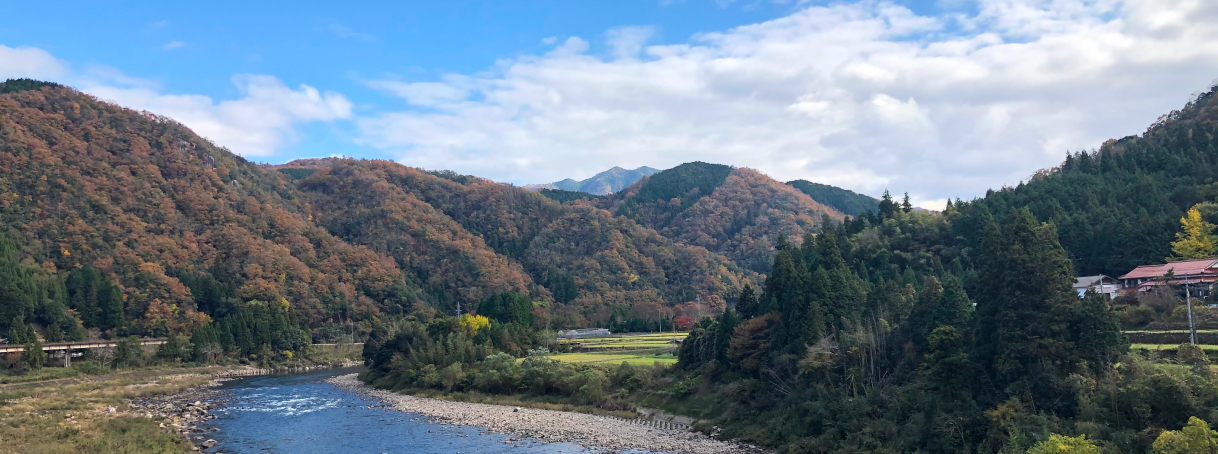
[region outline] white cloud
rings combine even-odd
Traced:
[[[180,121],[200,135],[247,157],[268,157],[297,139],[296,126],[310,122],[352,118],[352,103],[340,93],[322,91],[304,84],[292,89],[273,76],[261,75],[236,75],[231,79],[241,95],[235,100],[217,100],[201,95],[164,93],[156,82],[127,75],[113,68],[102,66],[89,66],[80,71],[72,71],[68,64],[40,49],[27,47],[11,48],[0,44],[0,79],[24,77],[55,81],[76,87],[82,91],[126,107],[154,112]]]
[[[41,49],[30,47],[20,47],[12,48],[0,44],[0,79],[21,78],[55,79],[62,76],[67,70],[67,65]]]
[[[323,92],[304,84],[292,90],[274,76],[258,75],[236,75],[231,79],[242,95],[238,99],[217,101],[207,96],[165,94],[154,88],[146,86],[132,86],[124,87],[102,84],[81,85],[81,90],[131,108],[146,110],[173,118],[183,123],[197,133],[246,157],[267,157],[297,139],[295,127],[302,123],[350,118],[352,114],[352,103],[339,93]]]
[[[1218,2],[1203,0],[976,0],[976,13],[924,17],[891,2],[867,1],[806,7],[779,19],[696,36],[684,43],[647,46],[648,29],[609,30],[605,57],[589,54],[589,43],[573,36],[546,54],[505,60],[479,74],[447,76],[438,82],[373,84],[426,108],[386,113],[358,120],[366,142],[398,156],[404,164],[445,168],[523,184],[590,174],[616,165],[665,167],[697,159],[753,167],[783,180],[805,178],[877,194],[887,187],[935,207],[947,198],[979,196],[987,188],[1016,183],[1039,168],[1058,164],[1066,151],[1093,148],[1109,138],[1139,133],[1158,116],[1180,106],[1218,76]]]
[[[180,41],[172,41],[163,45],[162,48],[164,50],[170,50],[180,48],[186,45]]]

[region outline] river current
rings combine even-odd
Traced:
[[[343,370],[302,374],[246,378],[229,383],[224,388],[232,395],[229,404],[213,411],[218,417],[202,427],[213,431],[204,435],[218,441],[219,445],[208,452],[253,454],[340,453],[488,453],[493,454],[586,453],[590,451],[574,444],[519,441],[507,435],[488,433],[475,427],[434,424],[419,415],[380,407],[377,401],[323,382],[330,376],[353,372]]]

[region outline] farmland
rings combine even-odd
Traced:
[[[633,365],[651,365],[655,363],[670,365],[677,361],[675,351],[689,333],[650,333],[652,334],[622,335],[576,339],[564,339],[559,342],[570,352],[551,355],[554,359],[565,362],[585,364],[595,364],[616,365],[624,362]]]

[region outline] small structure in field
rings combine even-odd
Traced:
[[[602,328],[588,328],[586,329],[579,329],[560,331],[558,333],[558,337],[562,339],[573,339],[594,337],[607,336],[612,334],[608,329]]]

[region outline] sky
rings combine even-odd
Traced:
[[[173,117],[212,141],[256,162],[281,163],[299,158],[333,156],[386,159],[425,169],[447,169],[520,185],[586,177],[614,166],[667,168],[695,160],[754,168],[780,180],[808,179],[873,195],[908,192],[917,206],[936,209],[950,198],[974,199],[992,188],[1017,185],[1039,169],[1059,165],[1067,152],[1097,149],[1105,140],[1139,134],[1162,115],[1179,108],[1218,80],[1218,2],[1210,0],[904,0],[882,1],[734,0],[525,0],[486,2],[449,0],[409,2],[296,2],[269,6],[246,2],[23,2],[5,7],[8,20],[0,21],[0,78],[29,77],[63,83],[117,104]]]

